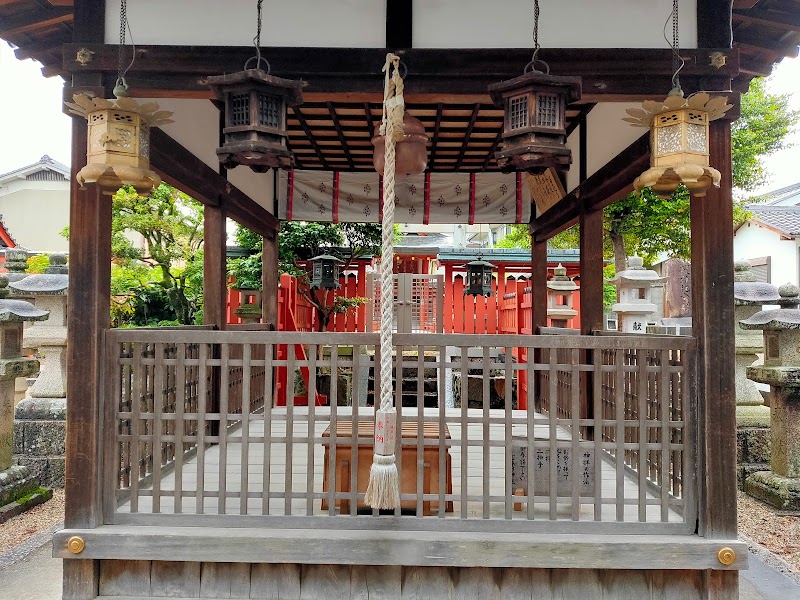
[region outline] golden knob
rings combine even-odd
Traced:
[[[719,562],[723,565],[728,566],[734,563],[736,559],[736,554],[734,550],[728,547],[724,547],[718,551],[717,556]]]
[[[74,536],[69,538],[66,544],[67,549],[74,554],[80,554],[85,548],[85,542],[80,536]]]

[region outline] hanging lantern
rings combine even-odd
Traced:
[[[246,69],[241,72],[208,78],[209,85],[216,97],[224,103],[224,144],[216,150],[220,161],[227,169],[243,164],[258,172],[265,172],[270,168],[288,168],[294,164],[293,155],[287,144],[288,135],[286,119],[287,107],[302,104],[303,99],[302,92],[303,82],[299,80],[289,80],[273,76],[260,69]]]
[[[651,167],[634,181],[634,187],[638,193],[645,187],[650,187],[658,197],[667,198],[683,183],[694,196],[705,196],[706,190],[712,185],[719,187],[721,175],[717,170],[709,165],[709,122],[721,117],[733,106],[726,103],[726,97],[711,97],[706,93],[698,93],[686,99],[682,94],[669,95],[663,102],[645,101],[640,109],[628,109],[629,117],[623,119],[633,125],[650,128]]]
[[[113,194],[124,185],[132,185],[139,194],[146,194],[161,183],[159,176],[150,169],[149,161],[150,151],[150,127],[171,123],[172,112],[158,110],[158,104],[151,102],[140,104],[134,99],[122,97],[113,100],[91,98],[84,94],[73,95],[74,102],[65,103],[71,112],[88,120],[87,163],[77,174],[77,180],[83,190],[86,183],[96,183],[104,194]]]
[[[339,265],[343,262],[334,256],[323,254],[310,259],[312,266],[311,288],[331,290],[340,288],[339,279]]]
[[[396,142],[396,166],[395,171],[396,177],[408,177],[422,174],[427,167],[427,146],[428,138],[422,122],[405,111],[403,118],[403,134],[401,139]],[[375,169],[382,176],[384,172],[385,148],[385,135],[380,135],[380,125],[376,126],[372,143],[374,147],[373,156],[373,162]]]
[[[482,256],[478,254],[478,260],[472,261],[466,264],[467,272],[467,285],[464,291],[464,295],[479,296],[493,296],[493,271],[497,266],[482,260]]]
[[[581,77],[552,76],[548,73],[532,70],[516,78],[488,86],[494,104],[504,107],[505,113],[502,134],[503,148],[495,154],[499,167],[504,170],[526,171],[535,174],[541,174],[550,167],[568,169],[572,161],[571,152],[566,146],[567,135],[565,114],[567,105],[581,98]]]

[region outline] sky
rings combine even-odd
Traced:
[[[39,64],[31,60],[20,61],[15,58],[13,51],[5,42],[0,41],[0,174],[37,162],[45,154],[69,166],[70,158],[70,118],[63,114],[61,107],[63,81],[59,77],[45,78],[41,73]],[[770,177],[752,193],[760,194],[796,183],[800,180],[798,169],[800,162],[800,124],[791,135],[788,141],[794,145],[769,157],[765,160]],[[792,94],[791,105],[796,110],[800,110],[800,59],[784,59],[775,69],[767,84],[768,90],[774,93]]]

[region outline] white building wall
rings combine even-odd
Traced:
[[[541,0],[540,44],[544,47],[577,48],[664,48],[663,25],[672,10],[672,0]],[[385,47],[386,2],[375,0],[265,0],[263,7],[263,25],[262,42],[264,46]],[[500,3],[481,0],[415,0],[413,7],[413,46],[435,48],[532,47],[533,8],[531,0],[504,0]],[[215,45],[245,46],[250,44],[256,28],[255,2],[251,0],[229,0],[225,2],[206,0],[137,0],[128,4],[128,16],[136,44]],[[684,0],[680,7],[681,48],[696,48],[696,0]],[[105,43],[117,43],[119,32],[119,0],[107,0]]]
[[[18,188],[5,194],[0,194],[0,212],[7,229],[18,245],[32,251],[47,252],[68,252],[68,240],[61,236],[60,232],[69,224],[69,182],[32,182],[24,181],[26,189]]]
[[[747,222],[734,235],[734,260],[759,258],[767,256],[771,257],[771,282],[776,285],[781,285],[788,282],[798,284],[798,242],[794,240],[782,240],[780,235],[774,231],[751,222]]]

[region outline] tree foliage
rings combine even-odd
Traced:
[[[112,278],[112,292],[116,306],[111,309],[117,325],[150,325],[165,322],[180,324],[192,324],[199,315],[202,304],[202,278],[203,208],[200,203],[166,184],[162,184],[146,197],[141,196],[131,187],[123,187],[112,197],[112,256],[116,265]],[[140,236],[144,243],[142,247],[132,242],[131,237]]]

